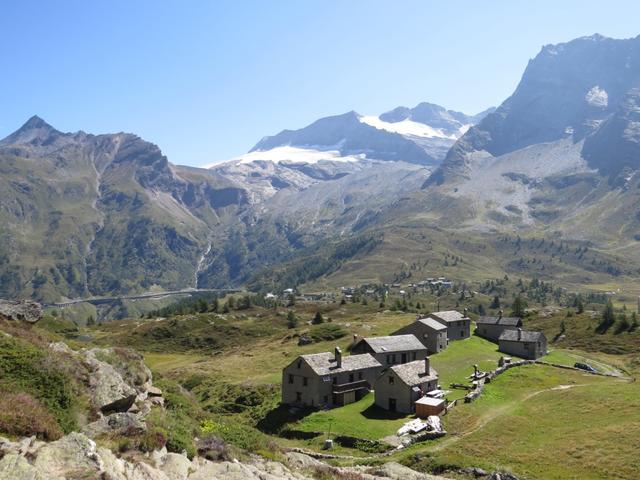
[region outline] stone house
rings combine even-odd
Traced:
[[[340,348],[336,347],[334,354],[327,352],[300,356],[283,369],[282,378],[282,403],[291,405],[315,407],[331,407],[343,405],[357,401],[370,391],[377,377],[382,370],[382,365],[370,354],[343,356]]]
[[[499,351],[511,355],[526,359],[536,359],[547,354],[547,341],[545,336],[542,332],[530,331],[525,331],[520,328],[512,330],[504,330],[498,339]]]
[[[497,342],[501,334],[506,330],[514,330],[523,326],[522,319],[515,317],[503,317],[501,314],[496,317],[484,316],[476,320],[476,326],[475,333],[479,336]]]
[[[436,389],[438,382],[438,374],[431,366],[428,358],[391,367],[378,376],[375,383],[375,404],[382,408],[393,412],[410,413],[415,413],[415,402],[428,392]]]
[[[417,319],[412,323],[396,331],[391,335],[401,335],[412,334],[425,346],[429,355],[437,353],[446,348],[448,344],[447,335],[447,327],[432,318],[426,317]]]
[[[426,316],[433,319],[447,327],[447,337],[449,341],[465,339],[470,337],[470,328],[471,320],[467,315],[466,308],[463,313],[454,310],[434,312]]]
[[[402,364],[419,359],[424,358],[427,354],[427,350],[423,344],[412,334],[403,335],[363,338],[355,341],[351,349],[351,354],[361,354],[368,353],[372,355],[383,367],[387,367],[398,364]]]

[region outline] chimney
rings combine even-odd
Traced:
[[[463,310],[463,316],[466,318],[468,315],[468,310],[469,309],[465,308]]]
[[[518,333],[518,340],[521,340],[522,334],[522,329],[520,328],[517,329]]]
[[[359,338],[357,334],[353,334],[353,345],[354,345],[358,342],[358,338]]]
[[[429,375],[430,369],[430,363],[429,358],[427,355],[424,360],[425,366],[425,374],[428,375]]]
[[[340,348],[339,347],[335,347],[335,358],[336,366],[337,368],[341,368],[342,362],[342,353]]]
[[[498,314],[498,318],[501,319],[503,315],[503,310],[501,310],[503,309],[499,310]]]

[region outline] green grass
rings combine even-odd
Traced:
[[[449,435],[427,447],[418,448],[427,456],[413,466],[423,469],[434,469],[439,465],[478,466],[489,470],[502,469],[515,472],[520,478],[564,479],[569,478],[591,479],[614,478],[637,479],[638,463],[634,441],[640,433],[640,388],[637,384],[542,366],[529,366],[510,370],[488,385],[484,395],[474,403],[458,406],[443,418]],[[404,456],[406,462],[413,462],[407,451]]]
[[[346,406],[325,411],[314,412],[295,424],[291,425],[291,428],[307,432],[317,432],[327,435],[330,431],[332,437],[342,435],[374,440],[378,440],[393,434],[407,421],[414,416],[393,414],[374,405],[374,394],[369,394],[360,400]]]
[[[498,352],[496,344],[475,335],[468,339],[450,342],[447,348],[439,353],[431,356],[431,364],[439,374],[439,382],[443,388],[448,389],[451,383],[469,384],[469,377],[473,372],[473,365],[477,364],[480,370],[487,371],[497,369],[497,361],[503,354]],[[452,390],[449,399],[461,398],[466,394],[466,390]]]

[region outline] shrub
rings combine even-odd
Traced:
[[[38,400],[27,394],[23,393],[13,394],[9,393],[4,395],[0,399],[0,431],[17,437],[34,435],[40,439],[47,440],[56,440],[62,436],[62,431],[57,423],[53,414],[41,404]]]
[[[198,455],[212,461],[219,461],[230,460],[230,455],[226,443],[220,437],[213,435],[207,435],[200,439],[197,444],[197,451]]]
[[[310,330],[309,335],[315,343],[316,342],[335,340],[343,337],[349,333],[339,325],[333,324],[323,324],[314,327]]]
[[[75,407],[78,403],[78,388],[68,373],[61,371],[59,363],[51,361],[50,353],[31,344],[14,338],[0,336],[0,391],[18,393],[26,393],[39,401],[41,405],[50,411],[63,432],[67,433],[73,431],[76,427]]]

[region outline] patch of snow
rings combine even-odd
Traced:
[[[600,108],[604,108],[608,106],[608,95],[606,91],[597,85],[596,85],[587,92],[585,96],[585,101],[591,106]]]
[[[453,134],[449,135],[445,133],[440,129],[434,128],[428,125],[408,119],[396,123],[386,122],[375,116],[360,116],[359,121],[374,127],[380,130],[384,130],[395,133],[425,138],[443,138],[455,140],[460,136]]]
[[[322,161],[341,162],[357,162],[366,158],[365,154],[351,155],[343,156],[338,149],[340,145],[324,148],[312,146],[306,147],[282,146],[264,151],[256,151],[245,154],[232,159],[226,162],[217,162],[207,165],[201,168],[210,168],[219,166],[225,163],[230,163],[249,164],[258,161],[269,161],[277,164],[282,162],[298,164],[315,164]]]

